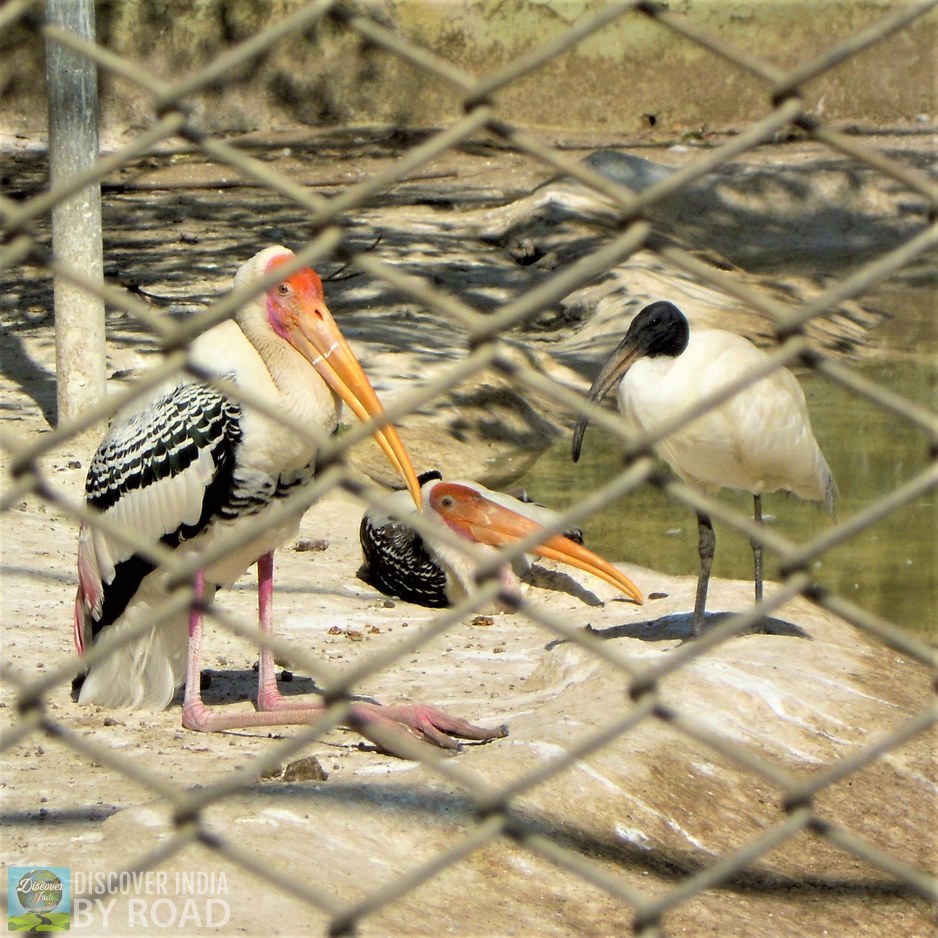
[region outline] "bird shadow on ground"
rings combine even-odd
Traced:
[[[258,674],[256,668],[211,669],[207,668],[201,671],[201,685],[203,702],[209,706],[236,703],[240,701],[256,701]],[[305,696],[311,698],[309,702],[313,702],[324,697],[324,692],[312,678],[297,675],[285,669],[277,669],[277,686],[284,697]],[[350,700],[354,702],[369,703],[379,703],[375,698],[365,695],[351,695]],[[182,704],[185,689],[179,688],[174,698],[174,703]]]
[[[677,613],[643,621],[626,623],[602,629],[587,626],[587,630],[593,635],[601,639],[636,638],[645,641],[687,640],[691,638],[693,613]],[[810,640],[811,636],[798,625],[773,617],[764,617],[737,635],[763,634],[801,638]],[[706,613],[703,631],[711,630],[737,614],[729,612]]]
[[[54,426],[56,421],[56,379],[54,374],[45,368],[30,354],[27,346],[20,337],[4,329],[3,336],[3,369],[6,377],[17,385],[22,392],[33,400],[50,426]]]
[[[551,570],[537,564],[533,564],[522,579],[526,583],[537,588],[566,594],[578,599],[588,606],[598,607],[604,605],[601,599],[594,593],[582,585],[572,576],[562,571]]]

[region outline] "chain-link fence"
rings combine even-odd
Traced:
[[[18,303],[3,367],[49,411],[43,378],[11,355],[49,346],[52,327],[35,311],[50,273],[101,296],[109,307],[109,339],[131,367],[106,405],[43,433],[4,433],[5,654],[7,781],[15,793],[7,861],[135,872],[172,869],[233,870],[241,891],[221,929],[252,931],[261,914],[272,932],[566,934],[748,933],[860,933],[859,926],[925,934],[938,893],[934,879],[934,651],[927,634],[911,632],[827,585],[815,574],[831,553],[910,504],[927,513],[937,479],[938,420],[925,403],[870,378],[842,348],[877,323],[857,312],[865,295],[902,271],[928,271],[924,259],[938,242],[938,187],[922,162],[833,127],[805,108],[805,84],[889,37],[919,28],[933,3],[887,9],[875,24],[787,72],[727,43],[663,4],[607,3],[497,72],[474,76],[362,9],[324,0],[299,7],[178,80],[161,79],[140,62],[43,23],[34,3],[9,2],[0,20],[73,49],[149,97],[152,121],[84,172],[42,189],[32,156],[15,167],[16,197],[2,196],[2,270]],[[205,377],[188,356],[192,339],[233,315],[247,291],[216,297],[241,261],[278,239],[325,275],[327,300],[368,354],[362,357],[422,471],[440,453],[412,428],[472,396],[459,390],[484,375],[483,415],[507,397],[525,403],[524,430],[589,415],[625,459],[556,519],[551,535],[610,511],[628,494],[658,489],[687,513],[709,514],[742,540],[757,539],[778,562],[780,580],[756,606],[734,594],[742,611],[666,652],[635,638],[657,617],[611,602],[572,613],[527,590],[510,618],[476,619],[503,590],[495,560],[478,554],[478,591],[452,608],[424,614],[347,585],[360,512],[387,506],[386,469],[361,452],[372,426],[356,424],[332,439],[272,412],[319,449],[317,477],[219,547],[213,560],[310,505],[303,529],[347,548],[332,566],[329,552],[291,554],[277,617],[300,621],[325,607],[333,638],[313,651],[286,628],[259,637],[247,589],[205,608],[230,660],[259,640],[313,681],[326,706],[313,722],[283,738],[201,737],[174,729],[178,716],[83,710],[68,698],[70,682],[134,635],[97,643],[82,659],[67,650],[73,531],[80,521],[165,569],[175,586],[137,632],[185,614],[195,601],[194,562],[85,506],[72,481],[91,449],[81,435],[182,373]],[[914,434],[920,459],[867,507],[838,518],[801,543],[673,477],[651,456],[654,444],[721,399],[690,402],[675,425],[640,436],[584,399],[585,382],[543,366],[544,336],[564,316],[565,300],[642,256],[666,297],[668,276],[722,299],[773,346],[760,372],[738,382],[739,391],[779,367],[799,368]],[[680,168],[634,187],[499,114],[498,94],[543,65],[632,17],[729,61],[761,89],[765,115],[741,131],[690,149]],[[747,232],[693,211],[693,198],[713,175],[788,133],[886,182],[894,200],[912,203],[910,226],[891,244],[809,293],[773,288],[705,251],[747,238]],[[189,103],[196,94],[223,86],[289,37],[328,28],[405,61],[459,97],[464,113],[437,132],[316,137],[311,144],[240,144],[203,130]],[[398,681],[484,712],[459,715],[509,722],[512,735],[451,757],[405,741],[395,745],[418,764],[351,750],[338,732],[359,694],[393,694]],[[517,191],[556,211],[558,190],[529,184],[538,174],[579,197],[580,214],[543,214],[534,247],[519,235],[511,197],[472,215],[473,186],[441,171],[449,189],[429,191],[442,160],[475,148],[522,175]],[[124,236],[106,252],[104,284],[65,264],[48,246],[50,208],[94,180],[105,186],[105,225],[123,225]],[[211,169],[205,188],[246,193],[224,208],[200,188],[182,188],[182,208],[151,200],[146,174],[175,160]],[[512,276],[486,284],[493,268],[447,264],[472,226],[479,244],[516,252]],[[272,782],[270,772],[308,749],[343,768],[327,781]],[[310,186],[307,169],[351,153],[364,162],[384,145],[382,158],[356,177]],[[102,907],[132,880],[74,881],[93,929],[106,927]],[[185,922],[160,911],[152,904],[115,928],[212,925],[208,907],[194,907]],[[770,613],[803,623],[815,642],[784,636],[740,637]],[[374,232],[377,209],[395,201],[426,210],[403,218],[404,235]],[[645,576],[651,590],[672,591],[671,618],[688,612],[694,598],[671,579]],[[697,227],[690,243],[670,226],[664,208],[684,200]],[[172,230],[193,213],[205,224],[201,238],[180,243]],[[266,407],[250,389],[213,382],[245,408]],[[400,350],[423,349],[410,375],[395,374]],[[738,695],[706,699],[718,670]],[[29,616],[32,643],[18,646],[19,616]],[[617,314],[603,339],[620,338],[628,318]],[[454,203],[461,209],[434,227],[431,214]],[[83,793],[47,786],[58,771]],[[426,676],[432,658],[446,663],[436,686]],[[150,252],[155,260],[152,281],[138,276]],[[787,720],[806,736],[780,741]],[[519,557],[533,537],[505,550]],[[199,897],[225,893],[216,880]],[[38,610],[33,587],[52,600]],[[108,791],[96,809],[88,792]],[[786,659],[796,675],[775,675]]]

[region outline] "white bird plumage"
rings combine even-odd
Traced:
[[[716,494],[723,488],[740,489],[754,495],[787,490],[806,500],[830,502],[833,497],[831,473],[812,433],[804,394],[796,378],[787,369],[779,369],[659,442],[658,452],[684,480]],[[686,409],[692,399],[716,394],[743,374],[758,370],[766,355],[742,336],[719,330],[693,331],[687,349],[678,357],[646,357],[635,362],[618,388],[620,414],[637,429],[650,430]]]
[[[806,500],[823,501],[831,511],[836,493],[833,476],[814,436],[803,392],[795,376],[780,367],[659,441],[654,449],[685,482],[715,494],[726,486],[753,494],[756,520],[761,522],[761,495],[784,489]],[[600,401],[616,383],[619,412],[632,429],[652,432],[684,411],[695,402],[717,394],[745,376],[755,374],[765,363],[767,355],[742,336],[722,330],[691,330],[682,312],[670,302],[656,302],[644,308],[634,319],[622,341],[606,361],[587,394],[592,403]],[[701,568],[691,634],[699,634],[702,627],[714,540],[710,518],[698,513]],[[573,459],[578,459],[588,418],[580,417],[573,434]],[[754,542],[756,601],[762,598],[761,547]]]

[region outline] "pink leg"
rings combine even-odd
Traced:
[[[200,605],[204,597],[204,573],[200,570],[196,573],[194,583],[195,597],[189,611],[188,632],[188,653],[186,679],[182,716],[183,725],[190,729],[198,730],[205,728],[202,724],[211,717],[211,711],[204,705],[201,695],[201,671],[202,613]]]
[[[208,732],[235,728],[309,723],[325,710],[321,701],[295,702],[283,697],[277,685],[274,655],[267,646],[260,647],[257,712],[221,714],[208,709],[202,701],[200,688],[202,616],[199,606],[204,590],[204,575],[200,572],[196,578],[196,601],[190,611],[189,632],[189,658],[182,723],[189,729]],[[508,735],[504,725],[493,729],[480,727],[425,705],[387,707],[373,704],[354,704],[349,715],[349,724],[370,739],[369,728],[374,727],[420,739],[443,748],[457,748],[458,744],[451,736],[476,740],[487,740]],[[273,552],[261,556],[257,562],[259,627],[264,636],[273,632]]]
[[[294,706],[284,699],[279,690],[276,679],[276,666],[273,654],[267,645],[260,647],[259,662],[257,706],[260,711],[268,711],[290,709]],[[273,553],[267,553],[257,560],[259,628],[262,634],[268,636],[273,633]]]

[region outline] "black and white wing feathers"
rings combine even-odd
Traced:
[[[86,501],[112,521],[126,527],[144,541],[175,547],[200,533],[224,508],[231,497],[237,447],[241,438],[240,406],[209,386],[196,383],[182,384],[112,427],[93,458],[86,482]],[[80,607],[85,607],[84,633],[90,623],[92,636],[121,615],[145,576],[155,568],[153,562],[96,528],[82,527],[79,550],[79,594],[76,606],[76,639]]]
[[[360,539],[363,551],[364,565],[360,572],[361,578],[387,595],[396,596],[403,600],[428,607],[446,607],[449,603],[446,593],[447,577],[445,570],[430,555],[421,536],[410,526],[401,522],[389,520],[379,526],[372,526],[367,514],[361,521]]]

